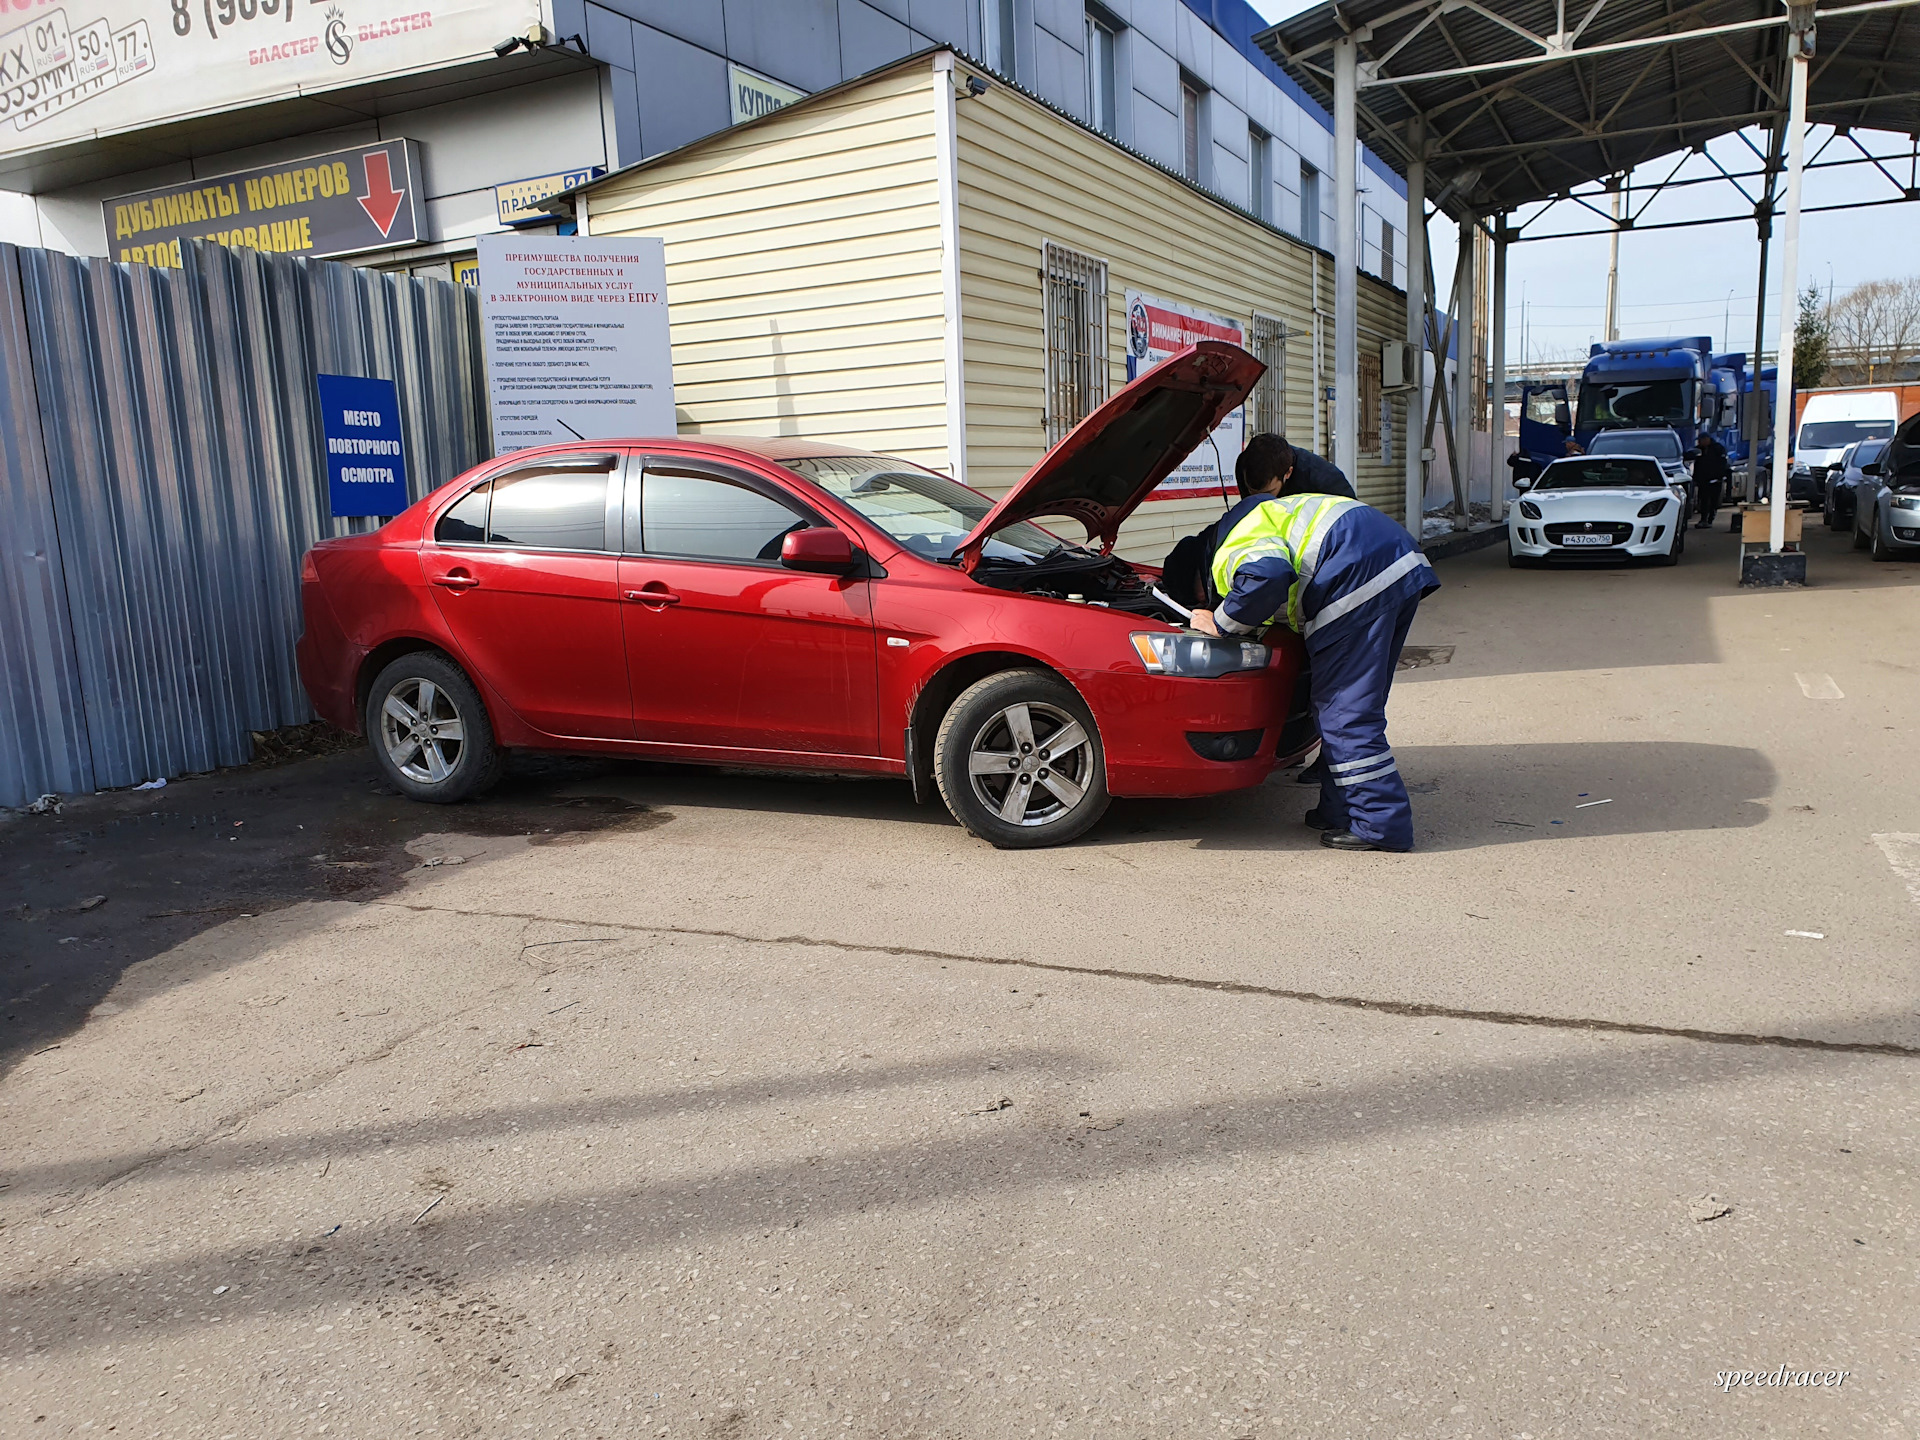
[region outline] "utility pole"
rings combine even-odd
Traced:
[[[1618,319],[1618,286],[1619,242],[1622,213],[1621,177],[1616,176],[1609,179],[1608,187],[1611,192],[1611,205],[1613,224],[1610,233],[1609,264],[1606,296],[1605,339],[1609,343],[1619,340]]]

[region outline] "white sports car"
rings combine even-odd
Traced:
[[[1534,482],[1516,481],[1525,494],[1509,510],[1509,562],[1516,568],[1540,566],[1551,560],[1639,558],[1667,565],[1677,564],[1685,545],[1685,494],[1653,456],[1587,455],[1553,461]]]

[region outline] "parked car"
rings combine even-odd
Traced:
[[[1697,507],[1689,462],[1697,452],[1684,451],[1679,433],[1669,427],[1606,430],[1594,436],[1587,448],[1588,455],[1638,455],[1654,459],[1670,482],[1680,487],[1685,492],[1687,516],[1691,516]]]
[[[1676,564],[1685,550],[1686,495],[1656,458],[1647,455],[1588,455],[1564,458],[1545,467],[1537,481],[1522,486],[1525,493],[1509,511],[1508,562],[1516,568],[1543,566],[1551,560],[1642,559],[1665,565]]]
[[[1861,466],[1861,478],[1855,488],[1855,511],[1852,528],[1854,548],[1868,548],[1876,561],[1920,557],[1920,414],[1902,423],[1877,458]]]
[[[1290,631],[1259,642],[1193,633],[1151,587],[1158,573],[1111,553],[1120,524],[1247,394],[1265,367],[1235,346],[1203,341],[1149,371],[1101,406],[997,502],[910,461],[802,439],[678,437],[573,443],[510,454],[469,470],[375,532],[320,543],[305,557],[300,672],[318,712],[335,725],[369,735],[377,762],[401,791],[422,801],[457,802],[492,783],[509,748],[585,751],[686,762],[905,776],[919,797],[937,792],[967,830],[1004,848],[1057,844],[1085,832],[1115,796],[1202,796],[1253,786],[1318,739],[1294,690],[1304,651]],[[1034,522],[1057,515],[1082,522],[1087,542],[1069,543]]]
[[[1829,529],[1841,529],[1852,525],[1863,466],[1877,459],[1888,443],[1883,439],[1853,442],[1843,451],[1840,459],[1827,469],[1823,501],[1823,517]]]

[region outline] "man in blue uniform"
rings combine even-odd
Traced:
[[[1321,733],[1326,770],[1319,805],[1306,820],[1322,832],[1322,844],[1336,849],[1406,851],[1414,844],[1410,801],[1385,736],[1385,703],[1418,602],[1440,585],[1430,565],[1401,526],[1358,500],[1318,494],[1286,494],[1276,484],[1246,497],[1218,522],[1210,579],[1219,604],[1193,613],[1194,628],[1213,634],[1246,634],[1282,621],[1303,635],[1312,669],[1311,700]]]

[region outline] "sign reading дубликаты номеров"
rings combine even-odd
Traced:
[[[479,236],[480,292],[495,453],[572,440],[675,435],[676,425],[667,314],[664,242],[659,238],[613,239],[503,234]]]
[[[393,381],[321,374],[317,378],[327,459],[331,515],[336,517],[397,516],[410,504],[396,387]]]

